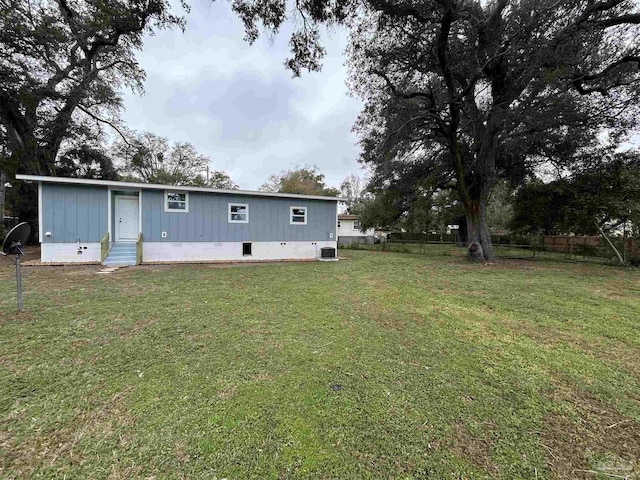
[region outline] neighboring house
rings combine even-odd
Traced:
[[[349,214],[338,214],[338,244],[362,243],[373,244],[374,242],[374,229],[369,229],[365,231],[362,231],[358,216]]]
[[[155,262],[223,261],[302,259],[317,259],[334,253],[337,246],[337,209],[340,198],[221,189],[26,175],[17,175],[16,179],[35,182],[38,186],[39,234],[42,263],[78,262],[102,262],[113,265]]]

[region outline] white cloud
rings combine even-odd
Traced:
[[[289,54],[287,28],[274,38],[261,38],[252,46],[243,41],[243,26],[226,3],[204,0],[194,5],[189,15],[186,32],[162,31],[146,39],[144,47],[138,58],[147,75],[144,97],[129,93],[124,96],[125,111],[122,118],[131,129],[149,131],[168,137],[171,141],[190,141],[200,152],[212,157],[214,168],[226,170],[242,188],[256,189],[271,174],[297,165],[316,164],[332,186],[338,186],[344,177],[360,170],[356,160],[359,152],[351,127],[361,107],[361,102],[347,95],[343,52],[346,45],[346,33],[339,31],[324,36],[327,53],[322,73],[305,73],[302,78],[293,79],[282,63]]]

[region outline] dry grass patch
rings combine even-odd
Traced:
[[[16,478],[27,478],[39,471],[49,471],[52,476],[63,477],[68,469],[75,465],[82,465],[93,460],[90,452],[95,444],[110,445],[115,448],[123,448],[131,441],[133,420],[125,401],[129,388],[106,399],[99,399],[95,396],[84,399],[85,406],[75,408],[71,419],[67,422],[50,424],[47,419],[31,418],[31,426],[26,437],[12,435],[10,431],[6,431],[0,435],[0,446],[3,453],[0,457],[0,472],[14,471]],[[19,410],[12,418],[4,418],[2,424],[18,419],[24,412]],[[15,477],[7,473],[7,478]]]
[[[559,410],[548,414],[545,418],[541,438],[541,442],[544,446],[547,465],[552,473],[552,477],[559,480],[580,479],[590,480],[615,475],[630,480],[640,478],[640,424],[616,411],[611,405],[585,391],[572,391],[568,397],[555,398],[554,401],[561,406]],[[602,476],[597,477],[596,471]]]

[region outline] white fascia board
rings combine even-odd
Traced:
[[[135,189],[149,189],[208,193],[255,196],[264,197],[289,198],[315,200],[343,202],[347,199],[340,197],[278,193],[242,190],[231,190],[189,186],[180,186],[156,184],[131,182],[125,182],[105,180],[84,179],[76,178],[18,174],[15,179],[27,181],[67,184],[74,184],[92,186],[100,186]]]

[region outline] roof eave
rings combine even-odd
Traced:
[[[41,176],[37,175],[17,174],[15,179],[25,181],[55,183],[83,185],[145,189],[181,191],[241,195],[267,197],[330,201],[346,201],[346,199],[341,197],[336,197],[312,195],[293,194],[244,190],[237,190],[217,189],[204,187],[184,186],[130,182],[126,182],[107,180],[84,179],[67,177]]]

